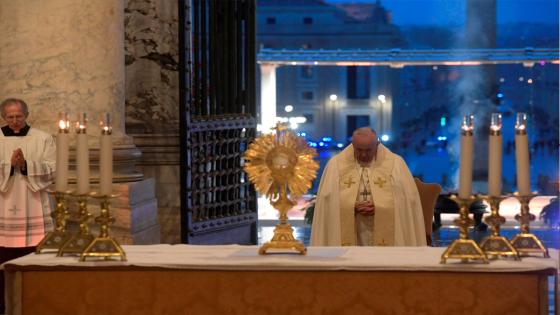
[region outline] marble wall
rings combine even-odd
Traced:
[[[113,114],[113,128],[116,138],[123,138],[124,128],[124,88],[123,37],[124,29],[122,24],[124,7],[123,2],[110,0],[93,1],[87,0],[28,0],[24,1],[0,1],[0,82],[0,98],[19,97],[25,99],[30,106],[31,113],[29,120],[31,125],[50,132],[56,132],[57,112],[67,111],[75,115],[81,111],[87,111],[92,119],[96,119],[105,111]],[[92,134],[98,134],[99,128],[95,122],[90,128]]]
[[[125,51],[126,73],[126,125],[129,133],[172,133],[177,132],[179,125],[178,107],[179,102],[178,75],[178,5],[176,1],[156,0],[128,0],[125,10]]]
[[[161,243],[180,243],[180,204],[179,131],[178,20],[178,5],[176,1],[160,0],[127,0],[125,11],[126,108],[126,130],[134,139],[135,144],[142,152],[142,156],[137,165],[141,167],[145,176],[156,178],[156,196],[158,200],[158,218],[161,228]]]

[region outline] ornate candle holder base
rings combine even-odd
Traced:
[[[448,259],[460,259],[462,263],[467,263],[472,260],[473,261],[480,261],[484,263],[488,263],[487,256],[474,240],[470,239],[457,239],[459,240],[454,240],[444,252],[442,255],[440,263],[445,264]]]
[[[509,241],[508,239],[502,236],[487,236],[482,242],[480,246],[481,248],[489,258],[507,257],[511,257],[515,260],[519,260],[519,253]]]
[[[91,215],[88,211],[87,206],[87,194],[81,194],[77,195],[78,200],[78,212],[75,216],[75,221],[79,223],[80,229],[78,233],[70,237],[68,241],[59,249],[57,256],[61,257],[66,254],[81,254],[86,247],[93,241],[94,237],[89,231],[88,225],[88,221]]]
[[[514,197],[516,197],[520,203],[520,213],[515,216],[515,219],[521,223],[521,231],[513,238],[511,242],[514,248],[518,251],[520,255],[528,255],[534,253],[542,254],[546,258],[550,257],[547,249],[535,234],[530,233],[530,222],[535,220],[535,215],[530,213],[529,204],[531,199],[538,195],[533,193],[525,196],[519,195],[519,193],[514,193]]]
[[[514,248],[518,251],[520,255],[527,255],[536,253],[543,254],[543,257],[546,258],[550,257],[548,250],[538,238],[538,237],[531,233],[522,233],[524,232],[518,234],[513,238],[511,242]]]
[[[465,199],[453,196],[450,198],[459,205],[460,213],[460,217],[453,222],[460,227],[460,239],[454,240],[444,252],[441,257],[440,263],[445,264],[448,259],[460,259],[462,263],[466,263],[471,260],[476,261],[480,261],[484,263],[488,263],[488,260],[485,254],[475,241],[468,238],[468,227],[473,225],[473,220],[469,218],[469,207],[472,202],[476,201],[475,195]]]
[[[102,258],[108,260],[113,257],[120,257],[122,261],[126,261],[126,255],[124,251],[118,242],[114,238],[110,237],[96,237],[93,241],[83,252],[80,257],[80,261],[85,261],[86,257],[91,257]]]
[[[66,254],[81,254],[84,250],[94,239],[93,235],[88,233],[79,233],[72,236],[59,250],[57,254],[58,257],[62,257]]]
[[[39,243],[36,248],[36,254],[40,254],[43,250],[54,249],[58,251],[68,240],[72,235],[66,231],[66,220],[68,216],[67,206],[66,201],[66,197],[67,193],[63,192],[50,192],[49,190],[49,194],[54,195],[56,203],[56,207],[54,211],[52,211],[51,216],[53,219],[55,227],[53,231],[48,232],[45,236]]]
[[[484,251],[488,258],[511,257],[515,260],[519,260],[519,254],[509,241],[508,239],[500,235],[500,226],[505,223],[505,217],[499,215],[499,206],[504,197],[500,196],[483,196],[484,199],[487,200],[491,208],[491,216],[485,217],[485,222],[491,226],[492,234],[484,239],[481,243],[480,247]]]
[[[71,236],[68,232],[64,231],[52,231],[47,233],[37,246],[35,253],[38,254],[42,253],[45,250],[56,250],[57,253],[63,245],[69,240]]]
[[[475,241],[471,239],[457,239],[459,240],[454,240],[452,244],[448,247],[442,255],[441,259],[441,263],[444,264],[447,262],[447,259],[460,259],[462,263],[466,263],[470,260],[476,261],[479,260],[484,263],[488,263],[488,260],[485,254]]]
[[[102,258],[108,260],[113,257],[120,257],[122,261],[126,261],[126,254],[120,245],[113,237],[109,236],[109,224],[115,221],[114,217],[111,217],[109,211],[110,199],[119,196],[117,195],[110,195],[112,196],[102,195],[98,196],[94,194],[91,195],[95,198],[100,199],[100,215],[94,219],[100,226],[100,235],[95,238],[83,251],[80,257],[80,261],[84,261],[88,257]]]
[[[294,250],[298,252],[304,256],[307,252],[306,248],[303,243],[297,240],[293,236],[293,229],[290,224],[281,223],[275,226],[274,235],[271,241],[264,244],[259,248],[259,254],[262,255],[266,254],[268,249],[289,249]]]

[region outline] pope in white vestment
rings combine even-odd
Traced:
[[[18,99],[9,99],[2,107],[2,116],[8,124],[2,128],[0,135],[0,247],[27,247],[36,246],[48,231],[52,229],[51,208],[50,198],[45,190],[53,181],[56,159],[56,148],[54,139],[51,135],[27,125],[25,121],[28,114],[26,105],[24,110]]]
[[[314,212],[311,234],[311,246],[426,246],[426,236],[420,197],[412,176],[404,160],[379,143],[376,133],[370,127],[358,128],[354,133],[351,144],[327,163],[320,181]]]

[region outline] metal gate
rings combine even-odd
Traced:
[[[183,243],[198,244],[256,244],[257,205],[256,193],[243,170],[243,152],[256,134],[255,82],[255,0],[180,0],[179,5],[180,44],[181,156],[181,231]]]

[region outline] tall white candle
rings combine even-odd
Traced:
[[[55,186],[55,190],[59,192],[64,192],[68,190],[68,171],[69,149],[69,124],[68,117],[66,113],[60,113],[59,126],[59,131],[56,137],[56,169]]]
[[[466,199],[470,197],[472,192],[472,181],[473,159],[473,131],[474,127],[473,124],[474,116],[468,115],[463,117],[463,121],[461,126],[460,157],[459,189],[459,198]]]
[[[101,122],[100,150],[100,192],[101,195],[110,195],[112,191],[113,167],[112,137],[112,128],[111,123],[110,116],[108,112]]]
[[[76,153],[77,193],[80,194],[86,194],[90,192],[90,181],[89,158],[89,154],[87,134],[87,117],[86,112],[79,116],[79,120],[76,125]]]
[[[527,131],[527,117],[525,113],[517,113],[515,131],[515,144],[516,160],[517,182],[518,191],[520,195],[525,196],[530,195],[530,183],[529,160],[529,151]]]
[[[491,121],[489,137],[489,147],[488,170],[488,195],[496,197],[501,196],[502,182],[502,142],[503,142],[501,130],[502,126],[502,116],[498,113],[493,113],[491,117]]]

